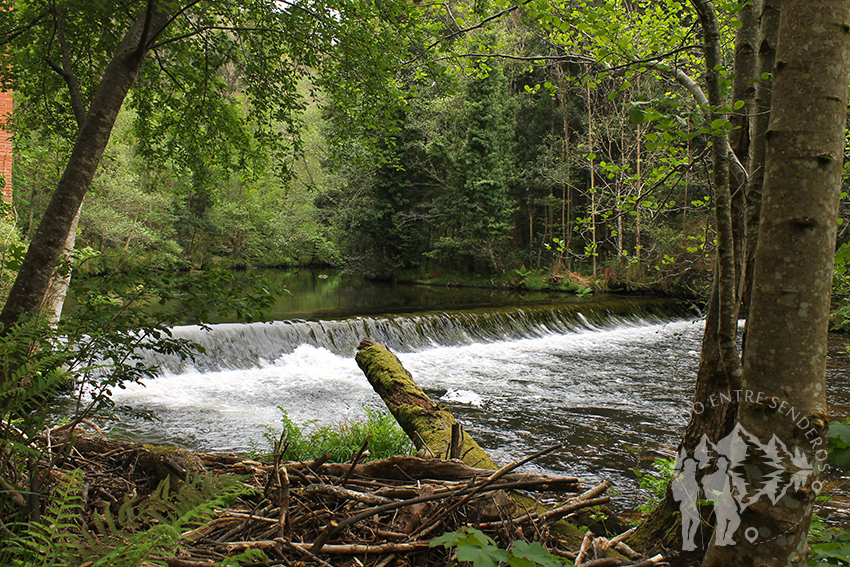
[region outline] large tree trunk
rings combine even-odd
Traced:
[[[740,526],[723,542],[714,537],[703,566],[750,565],[802,565],[807,554],[807,536],[826,436],[825,370],[828,322],[843,153],[848,87],[850,80],[850,0],[785,0],[781,13],[760,225],[742,385],[743,392],[752,392],[751,401],[739,405],[737,430],[748,433],[747,440],[732,444],[732,449],[747,453],[737,463],[734,457],[728,467],[743,478],[748,497],[738,503]],[[777,482],[777,503],[763,494],[772,478]],[[764,458],[773,454],[781,459]]]
[[[159,2],[148,2],[148,9],[130,27],[105,71],[91,101],[88,113],[76,139],[69,161],[31,242],[23,263],[0,316],[0,333],[5,332],[23,316],[37,316],[43,304],[56,264],[63,251],[71,226],[92,180],[108,141],[116,118],[126,96],[136,77],[148,48],[150,38],[158,34],[169,21],[169,15]]]

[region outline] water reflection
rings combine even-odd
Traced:
[[[259,270],[236,273],[236,281],[244,281],[259,274],[283,286],[291,293],[275,304],[267,316],[267,320],[278,321],[293,319],[317,320],[367,315],[465,309],[550,302],[579,301],[571,295],[557,292],[522,292],[505,289],[435,286],[367,280],[362,277],[337,270],[318,270],[305,268],[290,270]]]

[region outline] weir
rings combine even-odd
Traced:
[[[327,350],[341,356],[353,356],[360,340],[369,336],[384,343],[395,352],[414,352],[439,346],[456,346],[507,340],[531,339],[549,335],[619,326],[645,325],[692,317],[696,314],[694,309],[683,302],[664,298],[618,298],[519,306],[357,317],[329,320],[292,320],[245,324],[217,324],[206,330],[196,326],[184,326],[173,329],[174,336],[198,343],[206,350],[192,361],[181,361],[176,357],[150,357],[146,361],[173,373],[185,371],[190,368],[203,372],[252,368],[272,363],[281,356],[293,353],[299,346],[307,345]]]
[[[648,471],[653,458],[669,455],[682,435],[692,397],[704,324],[686,306],[671,300],[608,298],[601,300],[457,310],[323,320],[213,326],[209,334],[194,327],[179,327],[174,333],[202,342],[208,351],[194,365],[164,360],[162,375],[112,392],[119,420],[105,426],[124,439],[152,443],[173,443],[195,450],[245,453],[265,445],[264,436],[270,427],[278,438],[282,408],[294,422],[311,426],[364,418],[363,408],[386,408],[355,362],[356,345],[366,336],[387,343],[430,398],[446,406],[498,464],[520,459],[542,447],[563,442],[565,449],[534,463],[546,472],[580,476],[589,483],[610,479],[624,498],[641,502],[633,469]],[[829,406],[845,412],[850,408],[850,368],[843,342],[836,342],[830,355]],[[158,421],[143,419],[152,414]]]

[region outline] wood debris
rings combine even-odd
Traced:
[[[602,552],[621,544],[621,538],[590,540],[581,555],[579,548],[567,549],[552,525],[581,509],[605,503],[610,498],[602,494],[610,485],[607,481],[582,492],[576,477],[517,472],[518,462],[495,471],[471,467],[461,462],[403,456],[361,464],[261,462],[232,455],[153,452],[151,447],[82,435],[61,469],[81,468],[86,473],[83,522],[91,522],[93,516],[124,501],[126,495],[143,500],[166,473],[174,481],[184,475],[225,475],[238,477],[252,491],[238,498],[229,508],[217,510],[214,517],[182,533],[177,557],[150,556],[172,567],[211,567],[224,559],[254,548],[264,551],[271,565],[418,566],[441,566],[451,561],[452,550],[429,546],[433,537],[468,526],[482,530],[505,549],[515,540],[539,541],[554,553],[573,560],[580,556],[588,566],[597,565],[588,551]],[[543,497],[560,499],[560,504],[545,510],[536,506],[518,508],[507,494],[523,494],[533,503]],[[605,565],[648,564],[621,556]]]

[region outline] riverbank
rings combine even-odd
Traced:
[[[124,564],[154,561],[173,567],[212,567],[216,565],[435,566],[452,562],[455,545],[440,545],[443,533],[466,533],[469,525],[489,537],[493,547],[512,548],[519,557],[532,547],[539,561],[541,552],[573,560],[587,547],[583,531],[560,520],[569,515],[598,537],[593,543],[604,557],[608,546],[619,560],[605,565],[631,565],[636,557],[630,549],[611,540],[628,527],[611,518],[601,522],[581,510],[606,504],[608,483],[580,488],[577,478],[515,471],[518,462],[496,471],[471,468],[455,461],[400,456],[363,465],[311,462],[255,461],[232,455],[210,454],[121,442],[88,434],[77,437],[74,450],[59,465],[44,471],[45,484],[54,484],[56,501],[42,512],[41,522],[18,536],[5,537],[0,556],[13,562],[31,556],[61,559],[65,565]],[[560,502],[554,507],[538,508],[533,501],[541,499]],[[511,490],[523,504],[520,508],[505,493]],[[56,431],[54,448],[61,450],[61,436]],[[531,463],[542,451],[524,460]]]

